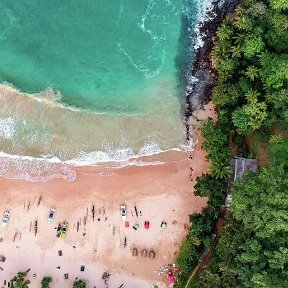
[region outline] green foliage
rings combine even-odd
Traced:
[[[267,107],[265,103],[264,102],[260,102],[255,98],[251,99],[249,99],[247,104],[240,108],[236,109],[233,113],[232,119],[238,133],[243,135],[244,134],[248,134],[260,128],[264,123],[268,115],[267,111]]]
[[[279,10],[283,10],[288,9],[288,2],[285,0],[269,0],[270,4],[273,9]]]
[[[237,143],[239,147],[244,147],[243,140],[247,134],[274,129],[275,125],[288,128],[288,5],[288,0],[242,0],[233,17],[223,21],[217,32],[217,41],[211,53],[218,75],[217,82],[212,93],[212,99],[217,106],[218,121],[209,120],[203,125],[202,132],[205,139],[203,146],[211,163],[211,173],[199,177],[195,186],[195,195],[208,197],[208,204],[201,214],[191,215],[190,220],[192,224],[187,237],[182,247],[177,261],[183,272],[177,287],[185,287],[185,281],[205,250],[212,245],[211,235],[215,230],[215,223],[220,215],[220,206],[224,203],[226,180],[231,173],[230,162],[229,136],[236,134],[241,143]],[[288,208],[288,141],[286,137],[274,136],[269,141],[270,166],[264,168],[257,174],[248,173],[244,178],[233,185],[232,204],[229,209],[231,218],[223,230],[212,254],[213,258],[208,268],[201,273],[193,287],[198,288],[251,288],[279,288],[288,287],[288,218],[287,214]],[[248,155],[247,147],[242,150]],[[264,136],[267,140],[267,131]]]
[[[43,277],[43,279],[41,281],[41,288],[49,288],[50,286],[51,281],[52,283],[52,278],[48,276],[49,277]]]
[[[272,161],[270,166],[261,169],[258,174],[251,173],[247,173],[242,180],[238,180],[233,184],[232,189],[233,200],[230,209],[233,222],[224,227],[219,240],[215,248],[213,259],[207,270],[200,275],[198,287],[211,287],[215,281],[215,287],[245,287],[249,288],[260,287],[274,288],[287,287],[288,283],[288,244],[287,240],[288,230],[288,200],[287,196],[288,190],[288,138],[281,136],[274,136],[270,138],[269,150]]]
[[[276,55],[275,54],[263,53],[261,56],[260,60],[262,65],[262,69],[260,71],[260,75],[262,76],[264,87],[278,89],[282,88],[287,88],[288,74],[288,54]]]
[[[265,46],[264,42],[260,36],[256,37],[253,35],[249,36],[247,36],[244,43],[243,50],[245,57],[250,58],[255,57],[255,56],[260,54],[260,52],[262,52]]]
[[[86,282],[85,281],[80,279],[81,280],[75,280],[73,284],[73,288],[86,288]]]
[[[228,161],[226,162],[216,162],[212,163],[211,172],[211,173],[215,178],[216,179],[226,179],[230,176],[232,172],[231,167],[229,162]]]
[[[253,65],[249,66],[248,66],[245,72],[245,74],[250,80],[254,81],[258,76],[259,72],[258,73],[258,68],[257,68]]]
[[[270,103],[271,98],[276,99],[273,104],[280,103],[273,95],[284,91],[287,95],[288,77],[288,56],[287,52],[288,42],[288,23],[287,10],[281,1],[271,1],[270,5],[266,2],[254,0],[246,0],[237,8],[236,17],[232,20],[225,20],[218,30],[217,34],[218,40],[213,49],[211,54],[215,62],[218,74],[218,80],[212,93],[213,101],[223,109],[230,109],[234,126],[232,129],[242,134],[251,133],[263,126],[270,126],[277,124],[283,127],[288,127],[288,106],[287,101],[281,103],[280,110]],[[259,95],[251,100],[245,94],[251,90]]]
[[[211,120],[209,120],[203,125],[202,130],[203,135],[205,138],[205,140],[203,144],[203,148],[207,151],[208,157],[213,163],[227,163],[228,160],[229,162],[230,155],[228,147],[228,139],[227,135],[223,132],[217,124]]]
[[[200,177],[197,177],[196,182],[197,180],[195,187],[194,185],[195,190],[194,195],[204,197],[208,197],[210,203],[214,202],[212,206],[218,206],[218,207],[222,204],[225,197],[226,186],[226,182],[221,180],[220,181],[212,176],[211,174],[204,174]]]
[[[30,281],[26,279],[27,273],[25,272],[18,272],[16,276],[15,277],[11,279],[12,288],[28,288],[30,283]]]

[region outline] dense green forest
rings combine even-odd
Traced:
[[[206,267],[200,269],[189,286],[196,288],[217,288],[234,287],[273,288],[288,287],[288,135],[287,131],[288,125],[288,0],[245,0],[237,7],[236,12],[226,18],[218,29],[217,40],[211,53],[211,60],[218,76],[211,98],[217,107],[218,117],[217,121],[210,120],[204,124],[202,130],[205,140],[203,147],[207,152],[211,165],[211,172],[198,178],[194,194],[209,197],[208,206],[199,214],[191,215],[191,227],[188,235],[182,246],[177,260],[182,272],[176,287],[184,287],[192,271],[207,249],[211,249],[212,257]],[[224,204],[227,188],[227,180],[231,174],[230,161],[232,155],[258,158],[261,167],[257,174],[249,173],[242,179],[235,182],[232,187],[233,200],[224,219],[220,212],[220,207]],[[220,217],[222,229],[216,240],[212,241],[212,234],[216,233],[215,224]]]

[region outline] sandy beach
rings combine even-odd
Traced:
[[[162,162],[165,158],[165,165],[131,166],[123,168],[114,168],[87,166],[83,167],[74,167],[77,176],[74,182],[67,182],[62,179],[56,179],[45,182],[31,182],[13,179],[0,178],[0,211],[10,210],[10,220],[7,226],[0,229],[0,255],[5,256],[5,261],[0,263],[0,287],[9,287],[4,285],[19,271],[32,270],[28,273],[32,288],[39,287],[42,276],[50,276],[54,279],[52,287],[70,287],[76,278],[87,280],[88,287],[117,287],[126,282],[128,287],[166,287],[165,276],[154,272],[161,267],[174,262],[181,243],[187,232],[189,224],[189,214],[201,211],[207,200],[193,195],[193,189],[196,177],[209,170],[209,164],[205,158],[205,153],[201,148],[202,139],[199,130],[195,136],[196,144],[193,153],[171,152],[161,155]],[[67,236],[63,239],[56,237],[56,226],[65,221],[69,224]],[[214,110],[209,105],[195,116],[201,121],[213,116]],[[120,204],[125,204],[127,208],[127,220],[129,227],[120,217]],[[47,222],[48,213],[51,207],[56,207],[55,217],[52,223]],[[110,276],[106,281],[102,278],[104,272],[108,272]],[[150,221],[149,229],[144,229],[144,221]],[[139,256],[132,256],[132,251],[136,247]],[[155,251],[155,258],[149,258],[150,251]],[[140,224],[137,231],[132,228],[134,224]],[[167,223],[167,227],[160,227],[163,221]],[[81,266],[85,267],[84,271],[80,271]],[[63,276],[68,273],[68,280]],[[31,278],[35,272],[36,278]]]

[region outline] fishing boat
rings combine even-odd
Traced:
[[[125,221],[127,217],[127,212],[126,207],[124,204],[120,206],[120,212],[122,220]]]

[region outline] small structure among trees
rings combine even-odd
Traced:
[[[232,199],[232,195],[231,191],[232,183],[236,181],[237,179],[241,179],[247,171],[250,171],[256,173],[258,170],[258,161],[255,159],[250,159],[242,157],[234,157],[231,161],[232,171],[233,173],[230,181],[229,182],[227,192],[227,196],[225,200],[225,207],[229,207],[231,203]]]

